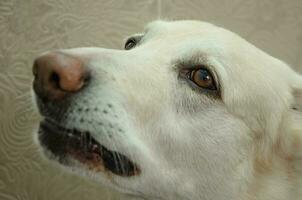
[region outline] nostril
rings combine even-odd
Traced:
[[[54,88],[61,89],[60,84],[60,79],[59,75],[55,72],[52,72],[49,78],[49,82],[51,83]]]
[[[59,75],[57,73],[53,72],[50,77],[50,81],[59,82],[60,80]]]

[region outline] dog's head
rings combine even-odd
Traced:
[[[167,22],[157,21],[148,25],[143,34],[137,34],[127,40],[124,51],[99,48],[78,48],[44,53],[36,59],[33,69],[35,77],[33,86],[38,107],[44,118],[40,125],[39,140],[47,155],[67,167],[98,181],[132,195],[154,198],[178,199],[199,199],[203,197],[210,199],[233,199],[247,185],[253,174],[256,160],[265,160],[276,147],[291,146],[291,141],[281,145],[283,138],[288,138],[289,127],[294,99],[294,95],[302,86],[302,78],[282,62],[266,54],[233,33],[210,24],[196,21],[187,21]]]

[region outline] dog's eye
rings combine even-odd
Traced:
[[[124,48],[125,50],[129,50],[135,47],[137,43],[135,39],[136,38],[129,38],[126,42]]]
[[[201,69],[197,69],[191,70],[188,74],[188,78],[198,86],[205,89],[212,90],[217,90],[217,88],[215,82],[215,81],[212,75],[208,70],[204,68],[199,68]]]

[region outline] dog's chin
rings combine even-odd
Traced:
[[[111,151],[102,145],[93,138],[88,131],[82,131],[75,129],[68,129],[58,125],[58,124],[51,120],[45,118],[40,124],[39,133],[39,141],[43,149],[48,152],[46,156],[50,159],[54,159],[63,165],[69,167],[73,167],[74,163],[73,161],[75,160],[85,166],[89,171],[96,172],[108,173],[122,177],[127,177],[136,176],[140,174],[140,170],[137,164],[132,161],[126,156],[122,154],[115,151]]]

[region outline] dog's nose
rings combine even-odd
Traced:
[[[88,81],[88,71],[83,62],[79,59],[63,53],[57,52],[51,52],[53,53],[48,53],[37,58],[34,62],[33,69],[33,73],[35,77],[33,85],[34,90],[37,95],[41,98],[45,100],[61,100],[68,95],[78,92]]]

